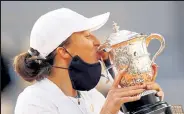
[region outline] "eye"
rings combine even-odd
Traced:
[[[85,36],[87,38],[85,39],[90,39],[91,35],[90,34]]]
[[[90,35],[89,35],[85,37],[90,37]]]
[[[85,36],[85,37],[89,38],[91,35],[89,34]]]

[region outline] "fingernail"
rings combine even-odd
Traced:
[[[161,96],[161,93],[159,92],[157,92],[157,96]]]
[[[142,89],[142,91],[145,91],[145,89]]]
[[[141,99],[141,96],[139,95],[136,97],[139,99]]]

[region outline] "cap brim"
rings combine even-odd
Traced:
[[[81,23],[79,28],[76,28],[78,29],[74,31],[77,32],[87,30],[93,31],[97,30],[103,26],[108,20],[110,15],[110,12],[108,12],[97,16],[95,16],[91,18],[86,18],[86,20],[85,20]]]
[[[103,14],[90,18],[89,20],[91,24],[91,26],[89,30],[92,31],[94,31],[100,28],[108,21],[110,14],[110,12],[108,12]]]

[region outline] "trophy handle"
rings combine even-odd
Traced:
[[[163,38],[164,37],[159,34],[154,33],[150,35],[146,38],[146,42],[147,48],[149,44],[152,39],[156,39],[160,41],[161,45],[159,49],[155,54],[152,59],[151,64],[155,62],[155,60],[160,53],[162,52],[165,47],[165,39]]]

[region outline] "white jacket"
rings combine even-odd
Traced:
[[[64,94],[54,83],[49,80],[50,79],[45,78],[45,79],[32,85],[27,87],[18,97],[15,109],[15,114],[99,114],[104,103],[105,102],[105,98],[100,92],[95,89],[93,89],[87,92],[88,91],[81,91],[80,105],[77,103],[78,99],[73,97],[69,97]],[[120,111],[119,114],[123,114]]]

